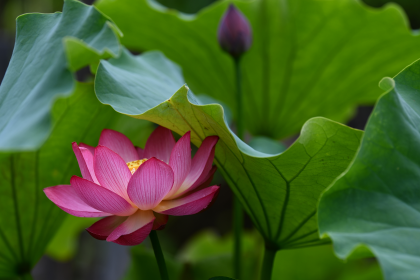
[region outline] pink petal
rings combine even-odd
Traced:
[[[218,136],[210,136],[205,138],[197,152],[194,157],[191,164],[191,170],[179,189],[170,197],[168,199],[178,198],[183,194],[192,190],[200,185],[204,182],[208,175],[212,167],[212,163],[214,158],[215,146],[218,140]]]
[[[44,192],[49,199],[59,207],[66,212],[74,216],[81,217],[100,217],[112,215],[101,211],[100,211],[90,206],[83,201],[77,194],[74,189],[71,185],[57,185],[59,186],[49,187],[44,189]]]
[[[145,158],[155,157],[167,163],[169,163],[170,156],[173,149],[175,145],[175,141],[171,131],[168,129],[160,126],[155,129],[148,139],[145,146]]]
[[[153,209],[153,211],[158,213],[176,216],[190,215],[195,214],[203,210],[209,206],[209,205],[217,195],[219,190],[219,186],[214,186],[195,192],[189,195],[179,199],[173,200],[166,200],[161,202],[158,206]]]
[[[93,157],[94,153],[95,147],[93,147],[89,145],[82,143],[81,144],[80,142],[79,147],[81,147],[88,149],[91,153]]]
[[[172,189],[167,195],[168,198],[179,189],[190,171],[191,167],[191,155],[190,136],[190,132],[187,132],[183,137],[179,139],[172,151],[169,163],[174,173],[174,184]]]
[[[95,150],[94,163],[94,167],[96,176],[101,186],[115,193],[124,198],[128,201],[130,201],[127,194],[127,186],[132,176],[130,171],[123,159],[117,154],[111,150],[106,147],[102,146],[98,146]]]
[[[155,158],[151,158],[141,165],[137,171],[133,175],[128,184],[127,192],[130,199],[140,210],[148,210],[153,208],[160,203],[165,196],[172,188],[174,180],[174,175],[170,166],[160,160]]]
[[[73,142],[72,145],[73,150],[79,165],[80,170],[83,178],[87,179],[88,180],[93,181],[93,178],[85,160],[85,159],[79,147],[76,142]]]
[[[217,168],[216,166],[212,166],[212,167],[203,181],[198,184],[198,179],[197,181],[194,185],[188,188],[180,188],[180,190],[175,194],[171,196],[173,197],[166,196],[170,199],[175,199],[183,196],[189,193],[191,193],[209,187],[211,183],[215,172],[216,172]]]
[[[108,236],[106,240],[122,245],[127,245],[131,246],[140,244],[149,234],[152,229],[155,218],[152,211],[142,211],[140,210],[135,213],[127,218],[127,220],[120,225]]]
[[[143,149],[139,147],[135,147],[136,150],[138,154],[139,159],[143,159],[146,158],[144,149]]]
[[[137,209],[132,206],[125,199],[109,190],[90,181],[74,176],[70,179],[71,185],[74,189],[76,193],[85,203],[98,210],[120,216],[128,216],[134,213]]]
[[[94,183],[99,184],[99,182],[94,171],[94,166],[93,161],[94,163],[94,157],[92,153],[87,148],[83,147],[79,147],[79,149],[85,161],[87,167],[90,173],[92,179]]]
[[[215,153],[215,145],[211,151],[204,168],[200,176],[196,181],[189,189],[190,190],[194,189],[200,185],[204,183],[204,181],[208,178],[209,174],[211,171]]]
[[[198,186],[194,188],[191,187],[184,192],[179,195],[181,196],[188,195],[194,192],[196,192],[205,188],[209,187],[213,179],[214,175],[215,171],[216,173],[217,168],[216,166],[212,166],[212,168],[203,182]]]
[[[83,143],[80,143],[78,148],[82,156],[85,161],[86,165],[91,176],[92,181],[98,184],[99,184],[94,171],[93,164],[94,147],[88,145]],[[73,142],[73,150],[75,151],[76,157],[77,155],[75,149],[77,148],[77,144]],[[85,178],[85,176],[83,176],[84,178],[89,180],[89,178]]]
[[[167,221],[168,223],[169,216],[167,215],[162,214],[154,212],[153,215],[154,213],[155,218],[152,230],[162,230],[165,228]]]
[[[113,151],[119,155],[127,163],[131,161],[139,160],[138,154],[131,141],[123,134],[119,132],[112,130],[108,129],[104,129],[101,134],[99,141],[99,145],[105,146]]]
[[[100,240],[106,240],[107,237],[121,224],[127,219],[127,217],[115,216],[110,216],[112,217],[107,217],[100,220],[94,223],[93,225],[86,229],[92,237],[93,237]]]

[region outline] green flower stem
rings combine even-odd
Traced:
[[[153,229],[149,235],[151,241],[155,256],[159,269],[160,274],[161,276],[161,280],[169,280],[169,278],[164,258],[159,241],[157,234],[155,230],[154,231]]]
[[[241,279],[241,266],[242,244],[242,236],[244,215],[242,207],[240,202],[235,195],[233,205],[233,214],[234,236],[234,275],[236,279]],[[244,137],[245,131],[244,127],[243,104],[243,99],[241,87],[241,79],[240,58],[234,58],[235,70],[236,82],[236,86],[237,90],[236,95],[237,106],[236,110],[237,114],[236,119],[237,131],[237,135],[240,139],[244,141]]]
[[[268,248],[266,247],[265,249],[263,263],[261,272],[261,276],[260,280],[271,280],[272,276],[273,266],[277,250]]]

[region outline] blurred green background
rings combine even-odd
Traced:
[[[126,279],[158,279],[156,263],[148,240],[141,246],[129,248],[95,240],[82,230],[93,222],[88,218],[81,224],[79,219],[75,219],[70,216],[48,249],[48,255],[42,258],[33,273],[35,279],[96,279],[105,280]],[[217,174],[214,181],[223,186],[215,207],[197,216],[171,218],[165,231],[159,232],[173,279],[206,279],[217,275],[232,276],[231,256],[232,240],[229,234],[231,223],[231,207],[232,195],[221,175]],[[280,251],[277,256],[273,279],[301,280],[305,279],[318,280],[371,280],[382,279],[380,269],[375,259],[365,259],[344,263],[334,256],[332,247],[329,245],[288,251]],[[22,13],[36,12],[45,13],[61,11],[63,0],[0,0],[0,81],[2,80],[12,54],[15,34],[15,18]],[[251,223],[247,219],[246,226],[248,231],[244,239],[245,279],[256,279],[261,260],[263,243],[257,232],[252,229]],[[190,14],[194,13],[216,1],[213,0],[158,0],[162,5]],[[394,0],[406,11],[411,29],[420,29],[420,0]],[[372,108],[368,106],[359,108],[358,113],[349,125],[358,128],[363,128]],[[387,0],[362,0],[368,5],[378,8],[392,1]],[[85,79],[84,73],[80,72],[81,80]],[[92,0],[84,0],[88,4],[92,4]]]

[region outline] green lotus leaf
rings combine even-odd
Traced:
[[[254,137],[250,140],[249,145],[254,149],[261,152],[269,154],[277,154],[282,152],[287,149],[286,148],[282,143],[273,139],[271,139],[267,137],[261,136],[256,136],[258,137]]]
[[[34,152],[8,153],[0,153],[0,249],[0,278],[14,277],[28,273],[41,256],[59,228],[67,214],[47,199],[42,190],[46,187],[62,184],[68,184],[72,175],[81,175],[71,145],[72,141],[81,142],[96,146],[102,129],[107,128],[118,130],[126,134],[138,144],[142,144],[153,129],[151,123],[137,120],[116,113],[110,107],[100,104],[94,93],[92,84],[77,84],[75,91],[69,98],[62,98],[56,101],[52,109],[52,117],[53,123],[50,136],[41,148]]]
[[[399,74],[393,79],[387,78],[381,82],[381,87],[390,90],[380,98],[370,118],[358,153],[347,172],[334,183],[323,195],[319,205],[319,219],[320,233],[332,238],[336,252],[343,259],[361,247],[367,246],[378,258],[387,280],[406,279],[404,280],[418,279],[420,262],[420,171],[420,61],[417,61]]]
[[[75,87],[75,81],[71,72],[96,61],[101,58],[114,57],[119,55],[121,47],[116,33],[117,29],[110,21],[95,8],[74,0],[66,0],[64,4],[63,13],[45,14],[26,14],[18,17],[15,48],[8,68],[0,88],[0,151],[37,150],[47,138],[51,130],[52,123],[51,116],[51,108],[54,102],[58,97],[71,95]]]
[[[157,2],[169,8],[178,10],[184,13],[190,14],[195,13],[205,7],[216,1],[217,0],[157,0]]]
[[[297,141],[284,153],[277,155],[264,154],[253,149],[237,138],[231,131],[224,120],[223,107],[217,104],[201,105],[185,85],[176,91],[183,83],[182,76],[179,67],[158,52],[151,52],[138,56],[134,56],[124,50],[119,58],[101,62],[98,68],[95,83],[95,90],[98,98],[102,103],[111,105],[117,112],[157,123],[170,129],[181,135],[191,130],[191,141],[198,147],[206,136],[218,135],[220,139],[216,149],[215,163],[269,245],[277,248],[291,248],[322,243],[326,241],[319,241],[316,217],[316,207],[319,195],[332,181],[346,169],[358,148],[362,132],[323,118],[314,118],[306,122]]]
[[[298,132],[306,120],[320,115],[341,122],[349,119],[356,104],[365,103],[374,103],[381,93],[376,84],[383,76],[392,76],[419,56],[420,37],[412,34],[401,9],[395,5],[388,5],[382,9],[373,9],[355,0],[328,1],[310,0],[259,0],[255,1],[233,1],[249,19],[252,26],[254,36],[252,48],[242,59],[244,111],[247,129],[254,135],[262,135],[274,138],[281,138]],[[98,0],[97,7],[112,18],[123,32],[122,43],[130,49],[138,51],[159,50],[183,68],[187,84],[198,94],[206,94],[226,103],[236,113],[234,66],[232,59],[222,51],[217,42],[217,30],[220,18],[231,1],[221,1],[204,9],[194,16],[186,16],[164,8],[149,0]]]

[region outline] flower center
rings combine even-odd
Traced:
[[[140,167],[140,165],[147,161],[147,159],[146,158],[142,159],[133,161],[127,163],[127,165],[132,175],[133,174],[134,174],[136,170]]]

